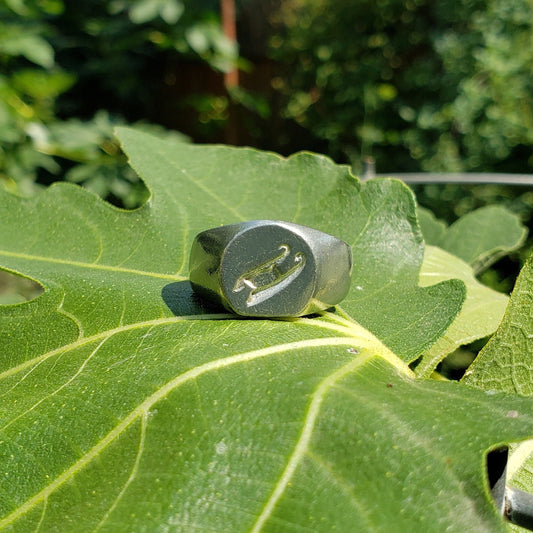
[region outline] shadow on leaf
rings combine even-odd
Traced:
[[[194,291],[189,280],[170,283],[164,286],[161,293],[164,302],[174,315],[179,316],[228,313],[226,309],[220,305],[208,301],[203,298]]]

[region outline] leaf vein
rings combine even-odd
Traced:
[[[309,447],[313,431],[316,424],[323,400],[330,388],[334,386],[336,382],[363,365],[376,355],[374,352],[365,350],[365,354],[358,357],[346,364],[322,381],[313,395],[305,418],[299,438],[287,462],[286,466],[279,479],[274,486],[274,489],[249,533],[259,533],[272,514],[276,505],[282,496],[294,475],[296,470]]]
[[[175,162],[169,159],[164,151],[160,151],[159,153],[161,157],[165,158],[169,164],[177,170],[181,174],[205,193],[213,199],[228,211],[238,218],[239,221],[244,221],[245,217],[235,209],[223,200],[210,189],[203,184],[188,173],[185,169],[181,167]]]
[[[107,336],[99,343],[91,353],[83,362],[78,369],[68,380],[55,390],[43,397],[27,409],[12,419],[0,429],[0,431],[4,431],[15,422],[32,411],[44,402],[57,394],[71,383],[81,374],[88,363],[97,353],[105,342],[108,340],[109,336]]]
[[[133,466],[129,476],[121,490],[94,530],[95,532],[101,529],[112,513],[119,504],[131,484],[136,477],[141,459],[144,452],[144,447],[146,434],[148,415],[147,411],[143,413],[141,420],[141,425],[139,439],[139,445]]]
[[[344,493],[348,495],[358,513],[366,522],[366,527],[365,531],[379,531],[379,529],[370,518],[366,508],[356,497],[353,490],[344,478],[329,465],[319,456],[314,453],[309,449],[307,452],[308,457],[315,462],[315,464],[327,474],[329,479],[339,486]]]
[[[81,347],[106,337],[110,337],[116,334],[146,327],[151,328],[155,326],[187,321],[202,320],[245,320],[230,313],[220,313],[218,314],[209,314],[166,317],[123,325],[86,337],[79,338],[70,343],[39,355],[7,370],[0,372],[0,381],[35,365],[36,366],[47,359],[67,351]],[[280,319],[280,321],[294,323],[336,331],[347,336],[351,336],[360,341],[365,341],[371,343],[380,343],[372,334],[354,322],[348,326],[337,325],[314,319],[300,318],[296,319]],[[410,373],[406,365],[391,352],[387,358],[396,366],[400,366]]]
[[[30,261],[42,262],[75,267],[90,269],[107,271],[151,277],[163,279],[170,279],[176,281],[183,281],[187,278],[173,274],[168,274],[121,267],[108,265],[104,265],[73,260],[65,259],[14,252],[6,251],[0,251],[0,256],[22,259]]]

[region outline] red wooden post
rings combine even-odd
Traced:
[[[237,44],[236,18],[235,5],[235,0],[221,0],[221,15],[223,32],[229,39]],[[235,68],[224,74],[224,83],[227,89],[236,88],[239,84],[239,78],[238,69]]]

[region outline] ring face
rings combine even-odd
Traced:
[[[298,235],[279,225],[270,224],[255,226],[236,235],[229,243],[222,257],[220,273],[222,289],[232,308],[239,314],[251,316],[296,316],[304,311],[313,294],[315,282],[315,267],[313,255],[307,243]]]
[[[346,243],[332,236],[311,228],[281,221],[262,220],[229,225],[207,230],[197,235],[192,246],[190,261],[190,281],[195,290],[208,298],[217,300],[230,310],[243,316],[266,317],[294,317],[312,313],[334,305],[344,298],[349,289],[352,263],[351,249]]]

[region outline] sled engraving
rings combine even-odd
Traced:
[[[301,252],[292,254],[290,247],[285,244],[281,244],[278,249],[280,253],[273,258],[257,266],[242,274],[237,280],[233,288],[233,292],[237,293],[242,291],[246,291],[246,306],[251,307],[269,299],[283,290],[301,273],[305,265],[306,259],[305,255]]]

